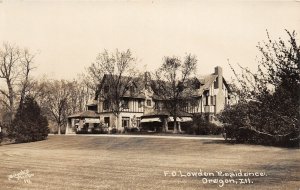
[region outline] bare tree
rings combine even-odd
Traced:
[[[8,43],[4,43],[2,48],[0,50],[0,79],[3,79],[6,87],[6,91],[5,88],[0,89],[0,94],[2,94],[2,98],[0,100],[2,104],[6,107],[9,113],[9,122],[12,121],[15,110],[18,105],[16,105],[17,99],[23,100],[24,99],[29,80],[30,73],[31,73],[34,56],[30,53],[28,49],[21,49],[14,45]]]
[[[129,88],[134,81],[137,80],[137,72],[134,67],[134,64],[136,60],[132,55],[131,51],[129,49],[126,51],[120,52],[117,50],[114,54],[109,54],[106,50],[98,55],[95,63],[93,63],[89,70],[93,70],[93,74],[100,83],[100,89],[98,89],[97,94],[102,99],[108,103],[110,111],[116,116],[117,120],[116,126],[120,125],[119,124],[119,115],[121,111],[122,111],[124,107],[123,103],[123,99],[126,93],[130,90]],[[106,86],[110,88],[107,91],[103,88]]]
[[[82,111],[84,110],[86,105],[88,104],[90,100],[94,100],[95,98],[96,90],[98,86],[100,83],[95,84],[97,83],[91,78],[94,78],[90,75],[83,74],[79,75],[78,75],[77,79],[72,82],[76,83],[76,95],[78,99],[78,110],[75,111]]]
[[[196,69],[196,65],[197,61],[196,57],[190,54],[185,57],[183,64],[179,58],[174,56],[172,57],[165,57],[163,63],[159,69],[155,73],[152,82],[151,86],[154,94],[158,96],[160,100],[164,102],[164,106],[170,113],[174,120],[174,133],[178,133],[177,126],[177,120],[178,112],[183,101],[184,101],[189,97],[187,92],[193,90],[189,84],[191,78]]]
[[[22,103],[25,98],[26,94],[30,89],[30,73],[34,68],[32,64],[33,64],[33,60],[35,56],[36,55],[31,54],[28,49],[24,49],[21,54],[22,55],[20,59],[20,63],[21,63],[22,70],[21,74],[22,78],[20,82],[20,103]]]
[[[57,81],[49,82],[46,88],[46,90],[48,93],[45,98],[46,100],[44,105],[46,110],[47,110],[48,114],[51,119],[52,120],[56,122],[58,130],[58,134],[61,134],[61,127],[65,125],[67,121],[67,117],[70,113],[71,115],[70,108],[70,99],[72,91],[72,83],[69,82],[64,80],[59,80],[61,81],[55,80]]]

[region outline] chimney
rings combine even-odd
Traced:
[[[218,75],[217,79],[217,83],[216,87],[222,89],[223,85],[222,86],[223,82],[223,75],[222,68],[220,66],[216,66],[218,67],[215,67],[215,73],[213,74]]]
[[[150,72],[145,72],[144,75],[144,81],[146,89],[148,89],[150,87],[151,77]]]

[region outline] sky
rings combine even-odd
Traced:
[[[222,66],[225,79],[234,76],[227,63],[228,58],[232,65],[238,63],[255,71],[260,54],[257,48],[258,43],[266,39],[266,29],[274,39],[287,36],[284,29],[295,30],[300,36],[300,1],[184,1],[69,1],[36,1],[0,0],[0,43],[7,42],[23,47],[29,48],[32,53],[36,53],[34,75],[40,77],[44,75],[56,79],[74,79],[87,68],[95,59],[98,53],[106,49],[112,53],[116,49],[122,50],[131,49],[137,60],[138,68],[143,71],[153,71],[161,65],[164,56],[178,56],[182,58],[188,53],[196,55],[198,60],[198,74],[208,74],[213,72],[215,66]]]

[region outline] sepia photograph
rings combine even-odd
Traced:
[[[0,0],[0,190],[150,190],[193,190],[198,189],[219,190],[300,190],[300,0],[161,0]]]

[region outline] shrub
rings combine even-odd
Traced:
[[[117,129],[116,128],[112,128],[111,131],[112,134],[116,134],[117,133]]]
[[[243,73],[239,76],[236,71],[231,67],[234,73],[237,78],[238,84],[231,86],[233,92],[237,95],[240,102],[236,105],[225,109],[220,116],[220,120],[227,125],[225,128],[227,137],[238,142],[280,146],[299,146],[300,142],[300,133],[299,122],[300,114],[299,110],[300,104],[300,47],[297,41],[295,32],[286,31],[288,35],[288,42],[281,38],[277,41],[273,41],[267,33],[268,41],[259,43],[258,48],[262,55],[257,71],[257,73],[252,73],[249,69],[241,67]]]
[[[220,135],[222,132],[223,128],[213,123],[211,123],[204,118],[203,116],[199,115],[198,116],[194,116],[192,124],[190,128],[186,128],[188,129],[187,132],[188,134],[205,135]]]
[[[258,144],[280,146],[299,146],[299,131],[293,130],[282,124],[278,121],[271,119],[270,120],[271,116],[259,117],[262,108],[254,102],[248,103],[239,103],[229,108],[226,108],[219,117],[222,122],[226,123],[224,126],[225,138],[235,141],[238,143],[245,143]],[[288,130],[288,133],[285,135],[281,135],[281,130]],[[277,129],[276,131],[273,129]]]
[[[31,97],[27,96],[24,101],[20,105],[18,109],[15,117],[12,123],[8,128],[8,136],[9,138],[14,140],[19,143],[25,142],[29,142],[43,140],[47,138],[49,131],[47,118],[43,116],[42,117],[40,108],[35,100]]]
[[[107,134],[108,132],[108,128],[104,126],[98,126],[93,128],[92,127],[92,132],[90,133],[95,134]]]

